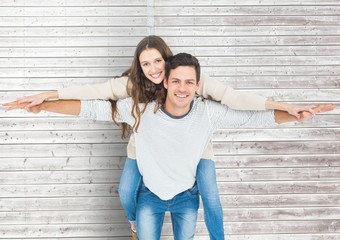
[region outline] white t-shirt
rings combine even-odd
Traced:
[[[211,138],[214,130],[222,128],[234,128],[254,126],[271,126],[275,124],[273,111],[237,111],[212,101],[197,98],[192,103],[189,113],[182,117],[178,118],[173,117],[162,109],[154,113],[155,103],[150,103],[141,117],[138,131],[134,133],[136,142],[136,153],[138,168],[143,177],[144,184],[155,194],[163,200],[168,200],[172,198],[176,195],[191,188],[195,181],[196,169],[203,152],[207,144]],[[82,101],[80,116],[97,120],[112,121],[111,107],[110,102],[98,100],[92,100],[88,101]],[[130,125],[134,125],[134,120],[131,115],[132,103],[132,99],[128,98],[117,102],[118,113],[116,122],[125,122]]]

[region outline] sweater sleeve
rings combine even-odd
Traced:
[[[266,98],[255,94],[237,91],[231,87],[224,84],[219,81],[212,78],[206,75],[202,75],[200,82],[200,88],[197,93],[201,96],[205,98],[212,99],[216,101],[220,102],[224,105],[227,105],[229,108],[237,110],[265,110],[265,106]]]
[[[106,82],[99,84],[87,85],[81,86],[77,86],[65,88],[58,90],[59,99],[77,99],[81,100],[86,99],[101,99],[106,100],[110,99],[115,100],[123,99],[128,97],[127,87],[128,81],[128,77],[122,77],[111,79]]]

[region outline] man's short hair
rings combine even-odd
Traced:
[[[185,53],[180,53],[168,58],[165,69],[165,78],[168,79],[170,74],[170,71],[180,66],[190,66],[194,68],[196,73],[196,77],[197,83],[200,79],[200,66],[199,62],[196,57],[192,56],[191,54]]]

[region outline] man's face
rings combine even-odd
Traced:
[[[183,115],[189,111],[191,101],[194,99],[196,91],[199,89],[199,82],[196,78],[196,73],[194,68],[190,66],[180,66],[175,69],[171,70],[169,78],[164,80],[164,86],[167,90],[166,105],[166,109],[169,113],[174,114],[184,112]]]

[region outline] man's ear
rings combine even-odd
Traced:
[[[197,80],[196,88],[197,86],[196,91],[198,91],[199,90],[201,81],[199,80]]]
[[[164,88],[167,89],[168,89],[168,80],[165,78],[164,77],[163,84]]]

